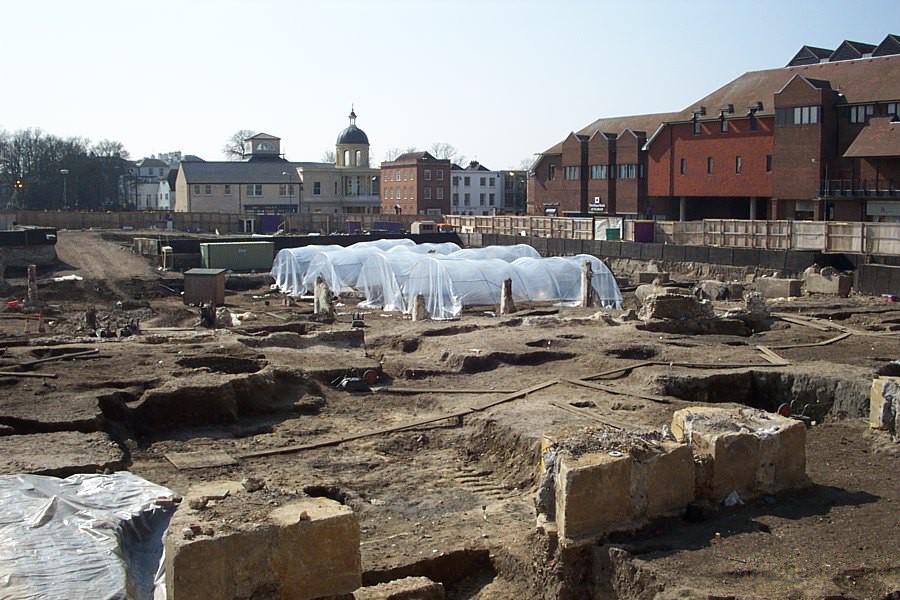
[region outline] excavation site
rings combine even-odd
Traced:
[[[386,247],[313,253],[305,241],[260,269],[212,269],[185,255],[153,255],[160,237],[151,231],[58,231],[54,257],[31,268],[17,256],[0,271],[0,496],[3,502],[0,596],[7,598],[268,599],[549,599],[900,598],[900,431],[900,304],[846,289],[839,273],[807,265],[794,271],[594,255],[560,256],[512,245],[491,251],[455,238],[455,248],[430,246],[424,259]],[[465,260],[479,263],[479,276],[460,274]],[[440,256],[444,251],[470,253],[455,260]],[[554,280],[553,293],[535,285]]]

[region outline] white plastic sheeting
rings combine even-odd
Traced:
[[[280,291],[293,297],[297,297],[311,292],[316,277],[306,281],[312,281],[308,285],[304,283],[310,264],[316,256],[349,249],[370,249],[375,248],[385,251],[397,247],[414,247],[416,243],[409,239],[380,239],[355,243],[347,248],[339,245],[313,245],[284,249],[278,252],[273,262],[271,273],[276,285]]]
[[[387,251],[388,253],[403,252],[408,252],[420,254],[434,254],[447,255],[461,250],[460,246],[452,242],[441,242],[439,243],[420,243],[413,246],[404,245],[391,248]]]
[[[317,254],[342,249],[340,245],[325,245],[317,246],[313,245],[294,248],[287,248],[280,251],[276,254],[271,271],[271,275],[280,291],[293,297],[297,297],[308,292],[303,286],[303,278],[313,257]]]
[[[0,475],[0,597],[21,600],[84,598],[118,600],[160,600],[165,598],[163,563],[163,537],[174,509],[155,506],[155,502],[159,496],[172,496],[171,491],[125,471],[108,475],[75,475],[65,479],[33,475]]]
[[[472,248],[461,250],[450,255],[451,258],[460,259],[498,259],[510,262],[523,257],[539,258],[540,254],[532,246],[525,244],[517,244],[509,246],[489,246],[481,248]]]
[[[310,290],[314,289],[316,278],[321,276],[334,294],[338,294],[353,291],[363,264],[370,256],[384,253],[384,251],[376,246],[363,246],[355,247],[355,245],[350,247],[325,253],[317,254],[312,260],[303,279],[303,287]]]
[[[376,254],[369,257],[363,265],[356,284],[357,289],[365,294],[366,299],[358,305],[365,308],[380,308],[386,311],[406,311],[407,306],[403,293],[404,287],[414,266],[421,260],[427,256],[439,257],[441,255],[428,255],[409,251],[405,252],[396,252],[392,250],[386,253]]]
[[[404,295],[407,311],[411,309],[413,300],[420,293],[425,299],[427,310],[433,319],[451,319],[459,316],[464,306],[479,305],[495,305],[499,303],[502,283],[507,278],[511,279],[515,297],[515,290],[524,290],[526,287],[519,272],[508,262],[498,259],[487,258],[478,260],[455,259],[451,256],[444,258],[427,255],[413,266],[404,288]]]
[[[514,299],[522,295],[529,301],[578,302],[581,296],[581,275],[583,262],[590,262],[592,269],[592,287],[597,298],[604,308],[621,309],[623,299],[613,274],[603,262],[594,256],[582,254],[570,257],[530,258],[526,257],[515,260],[512,264],[520,273],[526,290],[521,294],[517,293],[514,286]]]

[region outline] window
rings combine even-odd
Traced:
[[[863,105],[850,107],[849,118],[849,123],[866,123],[866,117],[872,115],[874,112],[874,105],[868,104],[870,105]]]
[[[444,179],[444,171],[442,170],[438,170],[435,172],[436,180],[439,181],[443,181]]]
[[[740,156],[736,156],[735,161],[735,173],[737,174],[741,174],[742,172],[742,157]]]
[[[212,188],[211,184],[206,184],[204,187],[204,194],[207,195],[212,195]]]
[[[721,132],[726,134],[729,130],[729,122],[723,117],[720,119],[721,123]]]
[[[618,179],[635,179],[637,176],[637,164],[623,164],[618,166]]]
[[[548,166],[548,180],[553,180],[555,177],[556,165],[552,164]]]
[[[452,196],[452,204],[456,206],[458,206],[459,202],[459,194],[457,193],[453,193]]]
[[[333,183],[333,193],[336,197],[338,194],[338,183],[339,182],[335,181]]]
[[[231,195],[231,185],[229,184],[225,184],[224,187],[224,195],[229,196]]]
[[[400,170],[396,170],[398,171],[395,171],[395,181],[400,181],[401,179],[401,174]]]
[[[415,179],[415,170],[411,170],[409,173],[409,179],[410,181],[414,181]]]
[[[443,187],[440,187],[436,188],[436,199],[439,200],[443,200],[444,198],[444,189]]]
[[[196,195],[200,195],[200,185],[194,185],[193,188],[193,194]]]
[[[464,185],[466,186],[470,186],[471,184],[471,179],[469,176],[465,176],[464,179]]]
[[[608,179],[608,165],[591,165],[591,179]]]
[[[480,193],[479,196],[479,205],[481,206],[485,206],[485,193]]]
[[[403,175],[403,180],[406,181],[409,179],[409,174],[407,170],[404,170],[402,171]]]
[[[489,180],[489,186],[491,187],[495,187],[496,183],[496,178],[494,177],[490,177]]]
[[[480,185],[481,187],[485,187],[486,185],[486,177],[480,177]]]
[[[424,171],[424,179],[425,181],[429,181],[432,179],[432,175],[431,170],[427,169],[425,170]]]
[[[454,186],[458,186],[459,184],[459,176],[453,176],[452,179],[452,185]]]
[[[782,108],[776,109],[776,126],[785,126],[796,125],[815,124],[820,122],[819,111],[819,106],[802,106],[804,107]]]
[[[898,107],[900,103],[887,103],[887,114],[890,116],[898,117]]]
[[[316,180],[313,184],[313,196],[320,196],[321,194],[321,182],[317,181]]]
[[[766,172],[772,172],[772,155],[767,155],[766,158]]]
[[[253,196],[263,196],[263,188],[262,184],[246,184],[246,196],[250,197]]]
[[[713,158],[708,156],[707,161],[707,174],[712,176],[713,172]]]
[[[680,161],[680,175],[685,175],[686,173],[686,167],[687,161],[686,163],[686,158],[681,158]]]
[[[425,187],[424,190],[424,199],[427,200],[431,200],[432,194],[432,188],[430,187]]]
[[[566,180],[575,180],[580,178],[580,167],[576,166],[567,166],[564,170],[564,176]],[[484,179],[482,177],[482,182]]]
[[[464,196],[464,206],[470,206],[471,204],[471,194],[469,193],[465,193]]]
[[[758,130],[758,123],[755,114],[751,114],[749,118],[749,131],[754,132]]]
[[[493,193],[489,193],[489,204],[490,206],[494,206],[495,204],[495,194]]]
[[[695,119],[693,122],[693,134],[696,135],[700,135],[701,133],[701,125],[700,121]]]

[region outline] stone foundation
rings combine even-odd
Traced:
[[[802,281],[798,279],[785,279],[764,277],[756,279],[755,284],[756,291],[766,298],[799,297],[801,294]]]
[[[805,467],[805,425],[799,421],[759,410],[746,408],[694,407],[676,411],[672,423],[672,431],[676,439],[690,444],[698,464],[697,481],[697,495],[719,503],[732,492],[736,492],[743,498],[751,498],[801,486],[806,482]]]
[[[249,525],[246,530],[219,534],[211,524],[195,521],[203,515],[182,506],[172,519],[165,541],[166,588],[169,600],[194,600],[232,598],[275,597],[287,600],[305,600],[349,594],[361,586],[360,534],[357,519],[350,508],[325,498],[308,498],[283,506],[270,513],[268,522]],[[202,533],[187,536],[192,525]]]

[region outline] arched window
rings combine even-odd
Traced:
[[[361,164],[361,157],[362,153],[360,150],[356,150],[355,153],[355,161],[354,166],[360,166]]]
[[[349,150],[345,150],[343,154],[343,166],[350,166],[350,152]]]

